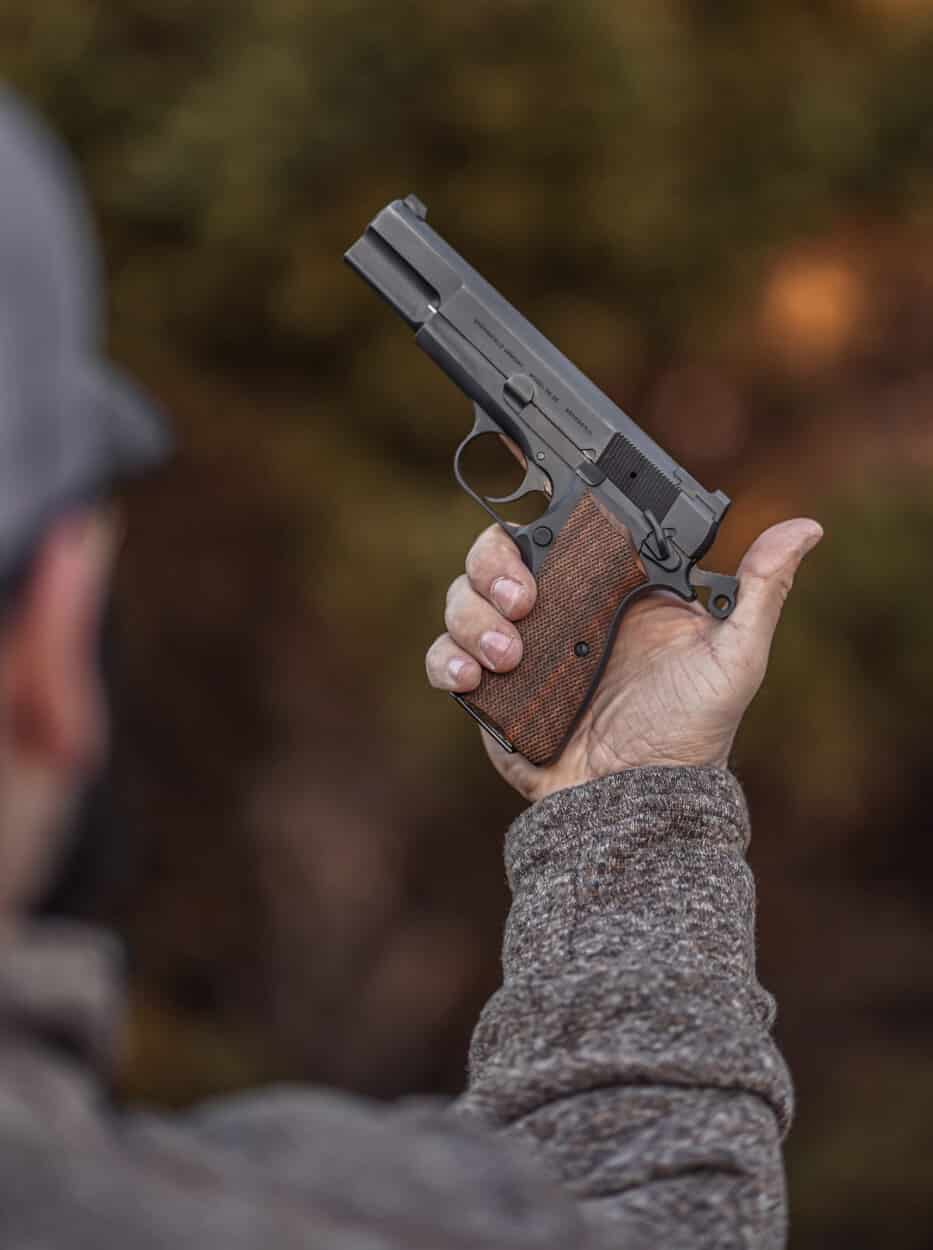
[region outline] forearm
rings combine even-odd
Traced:
[[[743,856],[749,832],[744,801],[735,779],[720,770],[644,769],[554,795],[525,812],[508,833],[507,863],[514,899],[505,938],[503,987],[489,1003],[473,1038],[470,1087],[461,1107],[534,1149],[583,1206],[591,1223],[637,1243],[641,1231],[665,1246],[781,1246],[785,1219],[780,1141],[789,1121],[791,1094],[787,1071],[769,1036],[774,1004],[756,983],[754,967],[754,886]]]

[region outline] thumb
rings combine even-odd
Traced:
[[[740,586],[737,604],[729,621],[742,632],[754,635],[765,647],[769,646],[798,568],[804,557],[823,537],[822,527],[813,519],[796,519],[783,522],[768,529],[755,540],[742,560],[738,573]]]

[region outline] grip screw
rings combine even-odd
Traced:
[[[589,645],[584,641],[578,641],[574,647],[574,652],[577,657],[583,658],[589,655],[590,649]]]

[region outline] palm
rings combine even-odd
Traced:
[[[635,604],[626,615],[601,683],[567,749],[581,752],[601,766],[625,766],[633,743],[642,743],[660,750],[671,746],[671,724],[681,721],[691,737],[722,738],[726,755],[732,738],[728,731],[737,694],[718,627],[699,605],[654,596]]]
[[[585,780],[644,765],[725,765],[741,718],[759,687],[766,670],[772,636],[799,560],[821,535],[814,523],[797,521],[772,528],[755,543],[742,563],[739,605],[728,621],[715,621],[699,603],[685,603],[667,594],[652,594],[635,603],[625,615],[605,671],[593,697],[560,757],[551,765],[539,769],[487,741],[487,750],[504,779],[532,799]]]

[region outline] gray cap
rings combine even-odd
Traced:
[[[0,88],[0,579],[5,579],[30,552],[47,522],[64,507],[105,492],[112,483],[160,463],[171,448],[166,422],[151,402],[103,358],[99,266],[89,215],[74,171],[64,150],[9,92]]]

